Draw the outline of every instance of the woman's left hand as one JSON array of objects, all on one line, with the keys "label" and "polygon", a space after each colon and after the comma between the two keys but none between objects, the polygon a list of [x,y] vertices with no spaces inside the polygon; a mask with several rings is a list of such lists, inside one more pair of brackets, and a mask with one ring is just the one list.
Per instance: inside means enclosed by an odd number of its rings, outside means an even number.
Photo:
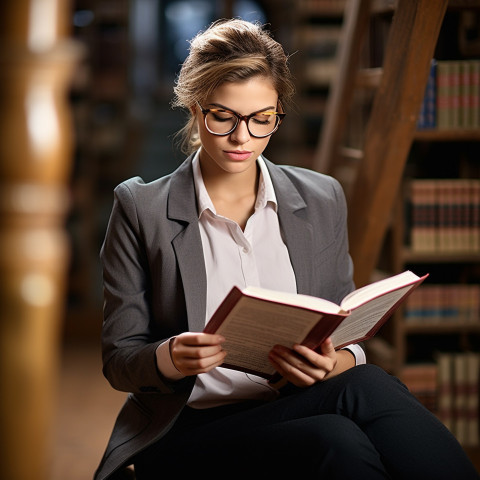
[{"label": "woman's left hand", "polygon": [[300,387],[306,387],[323,380],[334,370],[337,364],[337,354],[329,337],[321,346],[320,354],[307,347],[300,345],[294,345],[292,349],[279,345],[274,346],[269,356],[270,361],[278,372],[287,380],[293,384]]}]

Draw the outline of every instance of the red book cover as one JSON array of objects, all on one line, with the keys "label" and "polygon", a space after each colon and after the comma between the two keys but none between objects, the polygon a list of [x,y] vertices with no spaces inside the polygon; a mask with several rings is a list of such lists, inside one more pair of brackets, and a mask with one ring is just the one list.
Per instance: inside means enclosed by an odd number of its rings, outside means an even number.
[{"label": "red book cover", "polygon": [[427,276],[419,277],[411,272],[407,271],[358,289],[345,297],[339,305],[323,299],[306,295],[273,291],[256,287],[232,288],[205,327],[204,332],[222,334],[226,340],[222,346],[227,353],[223,366],[269,378],[274,377],[275,371],[268,359],[268,355],[274,345],[280,344],[290,348],[295,344],[303,344],[313,349],[317,348],[330,336],[334,347],[338,349],[346,345],[360,342],[375,335],[393,312]]}]

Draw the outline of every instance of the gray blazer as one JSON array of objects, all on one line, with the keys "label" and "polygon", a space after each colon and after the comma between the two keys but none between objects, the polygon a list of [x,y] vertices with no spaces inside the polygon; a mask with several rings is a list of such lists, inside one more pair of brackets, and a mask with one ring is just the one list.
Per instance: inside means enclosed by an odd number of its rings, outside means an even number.
[{"label": "gray blazer", "polygon": [[[170,382],[159,373],[155,360],[155,350],[160,343],[174,335],[186,331],[201,331],[204,326],[206,307],[206,275],[202,249],[191,161],[190,156],[176,171],[167,176],[146,184],[138,177],[127,180],[115,189],[113,207],[101,253],[104,277],[104,319],[102,338],[104,374],[114,388],[130,393],[119,414],[101,463],[95,474],[95,480],[106,479],[123,465],[130,464],[134,455],[163,436],[173,424],[186,403],[196,378],[189,377],[177,382]],[[330,177],[298,167],[280,166],[266,161],[276,193],[281,231],[289,252],[296,279],[298,292],[322,297],[338,303],[353,287],[352,264],[348,251],[345,198],[339,183]]]}]

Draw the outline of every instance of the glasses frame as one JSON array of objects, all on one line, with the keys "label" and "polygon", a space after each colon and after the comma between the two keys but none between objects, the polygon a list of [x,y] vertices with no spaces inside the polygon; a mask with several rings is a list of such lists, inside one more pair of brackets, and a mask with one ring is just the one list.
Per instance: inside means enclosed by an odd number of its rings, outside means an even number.
[{"label": "glasses frame", "polygon": [[[264,110],[260,110],[256,112],[252,113],[248,115],[241,115],[234,111],[230,109],[224,108],[216,108],[204,109],[198,101],[197,103],[204,116],[204,123],[207,131],[213,135],[218,136],[226,136],[232,134],[237,128],[241,121],[245,121],[248,131],[251,136],[255,138],[265,138],[270,136],[277,131],[284,118],[286,115],[286,113],[274,111]],[[207,114],[211,112],[228,112],[233,114],[236,118],[236,123],[228,132],[222,133],[213,132],[207,125]],[[251,132],[249,126],[249,120],[260,113],[267,113],[273,115],[277,115],[278,119],[277,123],[273,131],[265,135],[256,135]]]}]

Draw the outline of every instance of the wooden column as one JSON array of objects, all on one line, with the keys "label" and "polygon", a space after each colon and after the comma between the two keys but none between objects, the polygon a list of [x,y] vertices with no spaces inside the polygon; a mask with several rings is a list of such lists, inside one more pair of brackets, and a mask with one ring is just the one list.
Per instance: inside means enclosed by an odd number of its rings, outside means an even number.
[{"label": "wooden column", "polygon": [[48,480],[51,457],[50,453],[58,364],[60,321],[62,317],[69,250],[64,224],[68,205],[67,183],[69,178],[72,141],[69,105],[66,96],[73,68],[79,57],[78,47],[68,40],[70,13],[68,2],[63,0],[16,0],[4,2],[0,22],[0,293],[0,469],[2,478],[13,480]]}]

